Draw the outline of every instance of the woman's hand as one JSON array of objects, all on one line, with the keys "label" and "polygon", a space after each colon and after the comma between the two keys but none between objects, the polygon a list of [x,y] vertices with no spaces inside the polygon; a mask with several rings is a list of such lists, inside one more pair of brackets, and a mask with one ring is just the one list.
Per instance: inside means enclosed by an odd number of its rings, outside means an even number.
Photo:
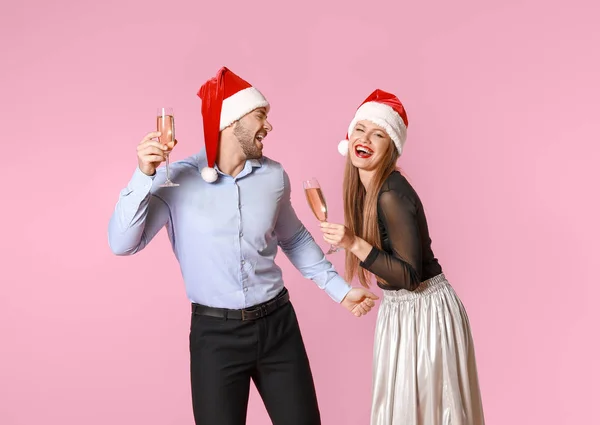
[{"label": "woman's hand", "polygon": [[346,250],[350,250],[350,249],[356,240],[356,237],[352,231],[344,225],[326,222],[321,222],[320,228],[323,233],[324,239],[327,243],[340,247]]},{"label": "woman's hand", "polygon": [[321,228],[325,241],[335,246],[338,246],[354,254],[361,261],[365,261],[365,260],[373,248],[373,246],[361,238],[357,236],[348,228],[340,224],[325,222],[321,222]]}]

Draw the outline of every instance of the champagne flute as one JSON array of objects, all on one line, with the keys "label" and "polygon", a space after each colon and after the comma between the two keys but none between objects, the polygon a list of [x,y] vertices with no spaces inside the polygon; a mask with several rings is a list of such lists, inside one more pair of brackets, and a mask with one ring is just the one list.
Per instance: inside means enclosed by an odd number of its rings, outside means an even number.
[{"label": "champagne flute", "polygon": [[[316,178],[312,178],[303,182],[303,185],[308,203],[316,218],[321,222],[327,222],[327,205],[319,183]],[[338,252],[340,248],[330,245],[329,251],[325,254],[327,255]]]},{"label": "champagne flute", "polygon": [[[158,108],[157,113],[157,131],[161,132],[161,136],[159,136],[159,142],[164,145],[174,144],[175,136],[175,129],[173,108]],[[160,185],[162,187],[176,187],[180,185],[170,180],[169,159],[170,153],[166,153],[166,182]]]}]

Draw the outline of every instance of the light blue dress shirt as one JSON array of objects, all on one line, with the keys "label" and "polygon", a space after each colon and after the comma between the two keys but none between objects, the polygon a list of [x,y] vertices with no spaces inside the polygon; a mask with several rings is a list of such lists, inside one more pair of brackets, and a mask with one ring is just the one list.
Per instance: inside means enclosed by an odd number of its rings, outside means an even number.
[{"label": "light blue dress shirt", "polygon": [[282,270],[274,263],[279,247],[304,277],[313,281],[336,302],[341,302],[351,287],[337,272],[296,215],[290,200],[290,181],[281,164],[268,158],[246,161],[244,169],[234,178],[217,170],[219,177],[215,183],[207,183],[201,178],[200,171],[206,164],[205,154],[201,153],[170,165],[171,178],[179,187],[159,187],[166,179],[165,167],[159,168],[154,176],[147,176],[137,168],[128,184],[121,192],[109,224],[108,237],[111,250],[117,255],[131,255],[143,249],[162,228],[166,227],[173,251],[180,265],[188,298],[192,302],[210,306],[234,309],[247,308],[272,299],[283,289]]}]

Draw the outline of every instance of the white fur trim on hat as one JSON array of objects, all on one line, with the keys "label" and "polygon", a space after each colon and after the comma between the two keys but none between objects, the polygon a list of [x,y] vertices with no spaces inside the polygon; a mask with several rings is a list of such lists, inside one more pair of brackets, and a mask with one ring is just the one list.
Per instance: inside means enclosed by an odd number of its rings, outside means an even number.
[{"label": "white fur trim on hat", "polygon": [[260,107],[269,108],[269,103],[259,90],[253,87],[248,87],[223,100],[220,119],[220,131],[221,131],[250,112]]},{"label": "white fur trim on hat", "polygon": [[347,140],[343,140],[339,142],[338,146],[338,150],[341,155],[346,156],[348,153],[349,145],[349,141]]},{"label": "white fur trim on hat", "polygon": [[216,181],[218,176],[216,171],[215,168],[209,167],[204,167],[201,171],[201,175],[203,179],[204,180],[209,183],[212,183]]},{"label": "white fur trim on hat", "polygon": [[363,120],[367,120],[383,128],[393,141],[397,149],[399,154],[402,154],[403,147],[406,140],[407,131],[404,122],[398,113],[391,107],[382,103],[373,101],[362,104],[357,110],[354,118],[349,125],[348,135],[352,134],[354,128],[359,121]]}]

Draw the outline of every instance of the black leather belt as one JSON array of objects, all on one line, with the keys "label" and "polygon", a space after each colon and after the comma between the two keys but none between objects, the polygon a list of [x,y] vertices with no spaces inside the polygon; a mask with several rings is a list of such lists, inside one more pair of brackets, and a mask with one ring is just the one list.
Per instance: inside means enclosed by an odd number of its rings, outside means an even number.
[{"label": "black leather belt", "polygon": [[244,321],[255,320],[268,315],[272,313],[284,305],[289,302],[289,293],[285,287],[279,294],[278,296],[271,300],[261,304],[245,309],[238,310],[205,306],[200,304],[192,303],[192,313],[195,315],[199,315],[210,316],[225,319],[241,320]]}]

